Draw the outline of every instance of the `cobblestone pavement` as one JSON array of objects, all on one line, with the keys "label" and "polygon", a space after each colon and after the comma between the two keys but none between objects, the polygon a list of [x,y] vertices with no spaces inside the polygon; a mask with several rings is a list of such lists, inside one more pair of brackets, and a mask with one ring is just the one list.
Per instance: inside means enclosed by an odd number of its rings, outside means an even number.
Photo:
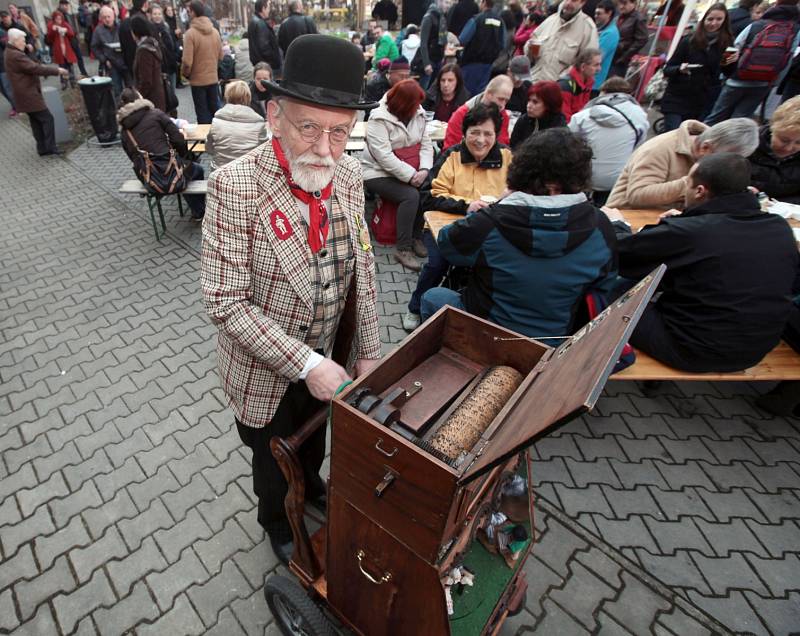
[{"label": "cobblestone pavement", "polygon": [[[215,369],[215,331],[203,313],[198,286],[199,226],[168,212],[169,236],[156,243],[141,199],[118,197],[116,187],[133,175],[121,149],[78,148],[68,159],[36,158],[28,130],[0,113],[0,207],[3,220],[0,252],[0,631],[22,634],[277,634],[261,594],[265,574],[280,570],[255,520],[248,455],[242,448],[224,403]],[[737,632],[786,635],[800,627],[799,511],[800,433],[797,420],[765,417],[752,403],[759,388],[742,384],[666,384],[651,394],[634,384],[611,382],[594,413],[549,434],[535,445],[538,544],[527,568],[530,587],[525,610],[505,624],[503,634],[539,633],[694,634]],[[382,338],[387,349],[404,337],[399,320],[415,277],[390,262],[386,249],[377,250]]]}]

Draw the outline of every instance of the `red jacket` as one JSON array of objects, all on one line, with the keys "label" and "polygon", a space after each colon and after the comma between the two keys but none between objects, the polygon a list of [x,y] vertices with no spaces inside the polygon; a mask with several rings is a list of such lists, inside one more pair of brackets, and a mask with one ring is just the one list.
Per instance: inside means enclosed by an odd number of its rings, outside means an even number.
[{"label": "red jacket", "polygon": [[558,82],[562,92],[562,111],[568,123],[573,114],[583,109],[590,99],[590,94],[594,84],[594,76],[586,80],[574,66],[572,66],[566,76],[560,78]]},{"label": "red jacket", "polygon": [[513,55],[515,56],[524,55],[524,47],[526,43],[530,38],[531,34],[534,32],[538,25],[534,23],[530,24],[523,22],[516,31],[514,38],[515,49]]},{"label": "red jacket", "polygon": [[[463,121],[470,107],[475,104],[473,100],[469,100],[455,111],[451,117],[448,123],[443,146],[443,150],[460,143],[463,137]],[[501,130],[497,138],[498,143],[509,145],[509,114],[504,108],[501,112],[502,120]]]},{"label": "red jacket", "polygon": [[52,56],[52,61],[56,64],[60,65],[77,63],[77,59],[74,51],[71,45],[71,41],[75,36],[74,32],[70,26],[65,20],[59,25],[67,31],[62,36],[53,20],[48,23],[46,42],[51,46]]}]

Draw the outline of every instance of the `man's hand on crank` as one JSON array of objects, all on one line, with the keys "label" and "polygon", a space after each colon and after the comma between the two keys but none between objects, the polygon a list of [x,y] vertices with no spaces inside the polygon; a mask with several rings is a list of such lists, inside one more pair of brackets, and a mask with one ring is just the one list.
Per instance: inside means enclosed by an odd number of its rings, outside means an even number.
[{"label": "man's hand on crank", "polygon": [[325,358],[322,362],[313,369],[309,371],[305,381],[312,396],[322,401],[327,402],[331,401],[335,392],[344,381],[351,379],[343,367],[339,365],[331,359]]}]

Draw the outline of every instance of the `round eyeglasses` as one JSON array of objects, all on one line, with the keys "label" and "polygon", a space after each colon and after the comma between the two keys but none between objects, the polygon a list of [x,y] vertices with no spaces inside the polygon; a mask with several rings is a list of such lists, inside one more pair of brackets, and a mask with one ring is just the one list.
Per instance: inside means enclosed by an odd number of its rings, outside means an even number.
[{"label": "round eyeglasses", "polygon": [[330,129],[325,129],[316,123],[308,121],[297,123],[287,116],[284,109],[283,113],[286,119],[298,132],[303,140],[308,143],[316,143],[321,137],[323,133],[327,133],[331,143],[339,145],[346,143],[350,134],[350,126],[337,126]]}]

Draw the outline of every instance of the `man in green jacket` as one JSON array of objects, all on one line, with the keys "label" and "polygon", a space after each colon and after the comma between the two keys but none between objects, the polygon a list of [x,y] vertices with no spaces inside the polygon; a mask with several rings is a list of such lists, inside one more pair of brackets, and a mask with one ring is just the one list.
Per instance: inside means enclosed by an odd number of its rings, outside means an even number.
[{"label": "man in green jacket", "polygon": [[399,55],[399,51],[396,43],[394,39],[389,33],[385,33],[380,25],[377,23],[373,29],[373,33],[375,40],[375,52],[372,65],[373,69],[377,69],[377,65],[380,60],[387,58],[393,62]]}]

